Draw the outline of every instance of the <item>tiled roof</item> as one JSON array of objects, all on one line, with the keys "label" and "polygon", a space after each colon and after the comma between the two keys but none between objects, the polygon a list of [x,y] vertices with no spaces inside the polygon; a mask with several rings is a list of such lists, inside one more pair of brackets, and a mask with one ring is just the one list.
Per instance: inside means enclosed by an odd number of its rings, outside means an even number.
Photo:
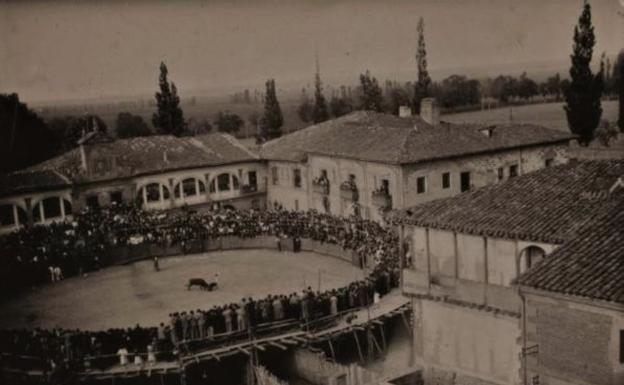
[{"label": "tiled roof", "polygon": [[616,198],[624,189],[620,189],[613,194],[609,194],[608,190],[620,177],[624,176],[624,161],[581,161],[544,169],[510,179],[504,182],[461,194],[454,197],[431,201],[408,209],[398,210],[389,214],[389,219],[395,222],[485,236],[529,240],[560,244],[574,236],[587,220],[595,215],[612,210],[618,202]]},{"label": "tiled roof", "polygon": [[[193,137],[155,136],[121,139],[109,142],[100,141],[90,145],[97,152],[114,158],[117,171],[114,178],[127,177],[190,168],[221,165],[247,161],[257,160],[258,156],[238,143],[236,139],[226,134],[217,133]],[[30,170],[54,170],[66,176],[74,181],[92,181],[95,177],[86,175],[81,168],[80,149],[75,149],[30,168]]]},{"label": "tiled roof", "polygon": [[609,212],[599,214],[590,221],[580,230],[576,236],[557,249],[546,258],[528,270],[517,279],[515,283],[520,285],[553,292],[624,304],[624,194],[620,194],[620,204]]},{"label": "tiled roof", "polygon": [[[478,125],[459,125],[442,122],[438,125],[432,126],[417,116],[405,118],[369,111],[357,111],[345,116],[308,127],[263,144],[260,157],[272,160],[302,161],[311,153],[392,164],[406,164],[439,159],[443,159],[513,148],[568,141],[572,135],[538,126],[523,124],[488,126]],[[480,131],[487,128],[491,130],[492,135],[488,137]]]},{"label": "tiled roof", "polygon": [[70,186],[70,181],[59,173],[49,170],[45,170],[41,171],[30,171],[16,172],[0,176],[0,196],[15,195],[15,194],[26,193],[34,191],[41,191],[60,188],[64,188]]}]

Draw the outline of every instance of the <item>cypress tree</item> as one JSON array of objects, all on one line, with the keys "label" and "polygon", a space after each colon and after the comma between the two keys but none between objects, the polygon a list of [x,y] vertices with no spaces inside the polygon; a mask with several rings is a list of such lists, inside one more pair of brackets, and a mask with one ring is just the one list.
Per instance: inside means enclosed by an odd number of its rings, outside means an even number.
[{"label": "cypress tree", "polygon": [[160,68],[159,86],[160,91],[155,94],[157,105],[157,111],[153,114],[152,121],[155,128],[160,132],[166,134],[170,134],[178,136],[182,135],[186,129],[186,125],[184,119],[182,110],[179,105],[180,101],[175,84],[169,82],[167,78],[168,74],[168,70],[165,64],[161,61]]},{"label": "cypress tree", "polygon": [[591,6],[585,0],[582,12],[577,25],[574,30],[573,49],[570,72],[571,80],[570,85],[565,95],[566,103],[565,109],[569,127],[571,132],[579,136],[579,143],[583,145],[589,144],[600,121],[602,110],[600,98],[603,90],[603,75],[604,63],[601,63],[601,70],[594,76],[590,67],[595,41],[594,28],[591,21]]},{"label": "cypress tree", "polygon": [[270,79],[265,82],[266,90],[264,109],[264,114],[261,121],[261,139],[265,141],[279,137],[282,135],[283,116],[276,94],[274,79]]},{"label": "cypress tree", "polygon": [[314,104],[312,112],[312,119],[315,124],[325,121],[329,119],[329,113],[327,103],[322,91],[322,85],[320,77],[320,73],[318,64],[317,60],[315,79],[315,95]]},{"label": "cypress tree", "polygon": [[416,114],[420,114],[420,104],[422,99],[430,96],[430,91],[431,79],[428,73],[427,66],[426,52],[424,34],[424,19],[420,17],[417,27],[418,42],[416,54],[416,59],[418,74],[418,79],[414,86],[413,109]]}]

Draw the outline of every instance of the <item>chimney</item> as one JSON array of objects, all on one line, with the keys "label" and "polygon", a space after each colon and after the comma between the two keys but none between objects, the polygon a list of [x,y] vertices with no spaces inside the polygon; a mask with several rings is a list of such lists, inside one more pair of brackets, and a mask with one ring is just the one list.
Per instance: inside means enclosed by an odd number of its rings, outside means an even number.
[{"label": "chimney", "polygon": [[412,113],[411,108],[408,106],[400,106],[399,109],[399,117],[402,118],[406,118],[411,117]]},{"label": "chimney", "polygon": [[440,116],[439,108],[435,99],[436,98],[425,98],[421,100],[421,108],[420,115],[423,120],[433,126],[437,126],[439,123],[439,114]]}]

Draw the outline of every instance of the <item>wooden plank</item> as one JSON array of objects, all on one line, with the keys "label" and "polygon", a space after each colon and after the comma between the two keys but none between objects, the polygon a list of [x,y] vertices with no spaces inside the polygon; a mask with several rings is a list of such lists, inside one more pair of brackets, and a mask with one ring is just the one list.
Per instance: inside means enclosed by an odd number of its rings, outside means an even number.
[{"label": "wooden plank", "polygon": [[251,355],[249,351],[248,350],[243,348],[239,346],[239,347],[235,348],[239,351],[249,356]]},{"label": "wooden plank", "polygon": [[291,340],[292,339],[282,339],[279,341],[290,345],[298,345],[299,343],[299,342]]},{"label": "wooden plank", "polygon": [[268,343],[273,346],[277,347],[283,350],[287,350],[289,349],[285,346],[274,341],[269,341]]},{"label": "wooden plank", "polygon": [[220,362],[221,360],[219,356],[213,353],[212,355],[211,353],[211,357],[212,357],[218,361]]},{"label": "wooden plank", "polygon": [[260,344],[254,344],[253,346],[258,349],[262,351],[264,351],[267,349]]}]

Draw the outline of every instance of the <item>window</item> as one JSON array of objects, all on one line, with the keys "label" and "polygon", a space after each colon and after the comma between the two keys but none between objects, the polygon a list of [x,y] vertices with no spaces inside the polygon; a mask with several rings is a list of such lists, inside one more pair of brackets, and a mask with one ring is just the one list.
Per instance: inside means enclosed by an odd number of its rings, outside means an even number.
[{"label": "window", "polygon": [[387,194],[389,194],[389,180],[387,179],[382,179],[381,182],[380,190],[384,193]]},{"label": "window", "polygon": [[64,208],[65,216],[71,215],[72,213],[72,207],[71,203],[67,200],[63,199],[63,204]]},{"label": "window", "polygon": [[230,189],[230,175],[226,173],[225,173],[218,175],[217,180],[218,190],[221,191],[229,191]]},{"label": "window", "polygon": [[502,181],[504,178],[504,168],[500,167],[497,169],[497,173],[498,181]]},{"label": "window", "polygon": [[296,188],[300,188],[301,186],[301,170],[299,169],[293,169],[293,177],[294,187]]},{"label": "window", "polygon": [[294,203],[295,211],[299,211],[299,202],[298,200],[294,200]]},{"label": "window", "polygon": [[422,177],[418,177],[416,181],[416,190],[417,194],[421,194],[426,192],[426,179],[423,175]]},{"label": "window", "polygon": [[4,205],[0,205],[0,226],[7,226],[14,225],[15,223],[14,213],[13,209],[13,205],[5,204]]},{"label": "window", "polygon": [[185,197],[191,197],[197,195],[196,180],[195,178],[187,178],[182,181],[182,188],[184,196]]},{"label": "window", "polygon": [[146,195],[146,201],[149,202],[153,202],[160,201],[160,185],[156,183],[151,183],[145,187]]},{"label": "window", "polygon": [[253,192],[257,190],[257,176],[256,171],[249,171],[248,174],[248,183]]},{"label": "window", "polygon": [[326,169],[322,169],[321,172],[321,178],[329,179],[328,178],[328,174]]},{"label": "window", "polygon": [[57,197],[49,197],[51,198],[45,198],[42,202],[45,219],[60,217],[61,215],[61,200]]},{"label": "window", "polygon": [[234,190],[238,190],[239,188],[239,178],[234,175],[232,175],[232,186]]},{"label": "window", "polygon": [[447,189],[450,188],[451,181],[450,178],[450,173],[448,172],[446,172],[442,174],[442,187],[443,189]]},{"label": "window", "polygon": [[278,183],[278,171],[277,167],[272,167],[271,170],[272,180],[272,184],[275,185]]},{"label": "window", "polygon": [[518,175],[518,166],[516,165],[511,165],[509,168],[509,176],[510,178],[515,177]]},{"label": "window", "polygon": [[110,193],[110,200],[112,203],[121,204],[123,200],[122,193],[121,191],[115,191]]},{"label": "window", "polygon": [[549,158],[545,160],[545,167],[550,167],[554,165],[554,160],[553,158]]},{"label": "window", "polygon": [[470,174],[470,172],[462,172],[460,175],[460,188],[461,192],[469,191],[471,187]]},{"label": "window", "polygon": [[199,180],[198,181],[199,194],[204,194],[206,191],[205,183],[203,181]]},{"label": "window", "polygon": [[92,209],[96,209],[100,208],[98,195],[88,195],[86,199],[86,204],[88,208]]}]

